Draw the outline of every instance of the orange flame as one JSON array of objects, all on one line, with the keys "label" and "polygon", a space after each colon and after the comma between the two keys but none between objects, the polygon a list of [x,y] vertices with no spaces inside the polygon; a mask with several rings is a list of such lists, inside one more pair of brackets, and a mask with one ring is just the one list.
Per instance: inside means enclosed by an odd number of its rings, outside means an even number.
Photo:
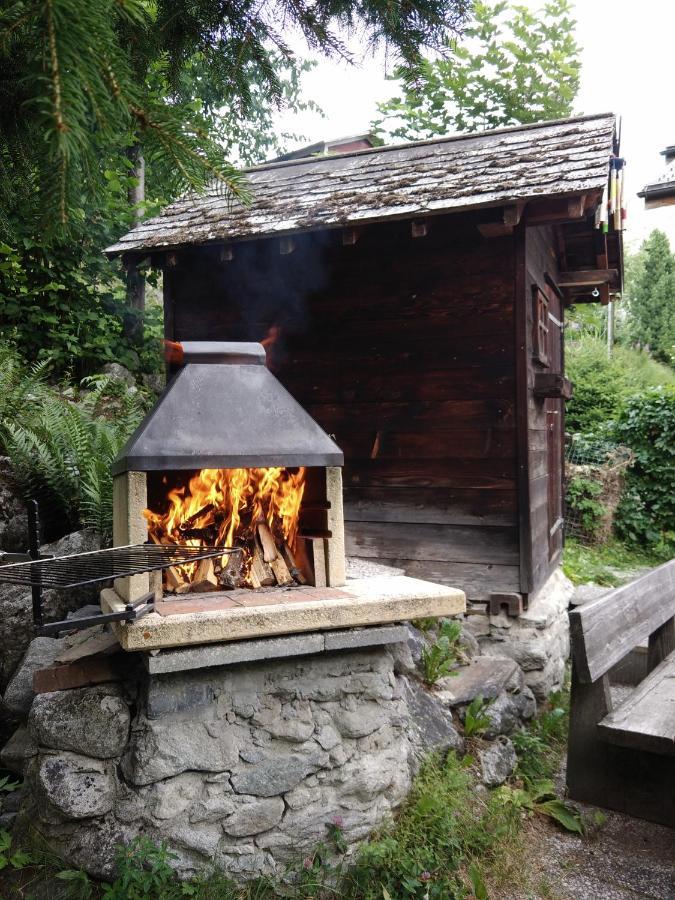
[{"label": "orange flame", "polygon": [[261,341],[261,343],[265,349],[266,353],[266,363],[269,368],[272,361],[272,351],[279,338],[281,335],[281,327],[278,325],[271,325],[265,336]]},{"label": "orange flame", "polygon": [[[299,515],[305,484],[305,469],[290,470],[279,467],[241,469],[202,469],[192,477],[187,488],[183,486],[170,490],[167,497],[168,507],[165,512],[144,511],[150,538],[157,544],[172,543],[191,546],[220,545],[227,547],[243,547],[245,554],[244,576],[250,569],[250,556],[258,523],[266,522],[278,543],[286,542],[292,550],[295,546],[299,523]],[[195,563],[180,567],[181,579],[189,584],[194,578],[199,565]],[[222,566],[226,565],[228,557],[222,557]],[[177,566],[171,570],[176,575]]]}]

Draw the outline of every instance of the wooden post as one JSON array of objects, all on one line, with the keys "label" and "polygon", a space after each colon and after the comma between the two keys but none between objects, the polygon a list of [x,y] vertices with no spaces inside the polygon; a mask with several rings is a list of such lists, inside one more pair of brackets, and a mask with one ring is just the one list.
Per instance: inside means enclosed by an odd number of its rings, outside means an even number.
[{"label": "wooden post", "polygon": [[609,685],[609,678],[606,674],[594,683],[582,683],[579,679],[573,659],[570,704],[570,712],[567,765],[567,784],[570,797],[576,800],[595,803],[602,806],[606,804],[606,775],[608,768],[606,759],[607,745],[598,738],[597,725],[612,708]]}]

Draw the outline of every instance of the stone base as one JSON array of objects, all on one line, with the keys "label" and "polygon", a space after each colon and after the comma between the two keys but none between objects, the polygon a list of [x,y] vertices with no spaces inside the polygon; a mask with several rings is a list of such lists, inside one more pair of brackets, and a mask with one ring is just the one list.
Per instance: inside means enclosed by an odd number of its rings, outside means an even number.
[{"label": "stone base", "polygon": [[496,615],[471,615],[467,617],[466,626],[478,639],[483,654],[500,657],[508,657],[516,661],[524,672],[526,683],[538,700],[544,700],[553,691],[561,688],[564,682],[566,664],[570,652],[568,609],[575,588],[559,568],[550,577],[543,587],[530,600],[528,609],[519,618],[512,618],[503,613]]},{"label": "stone base", "polygon": [[462,746],[448,710],[416,681],[396,674],[393,657],[386,647],[331,652],[289,660],[271,660],[184,672],[139,676],[141,681],[45,694],[36,697],[29,718],[30,736],[36,745],[27,767],[28,802],[22,814],[72,866],[81,866],[95,876],[111,876],[116,847],[143,833],[156,842],[165,841],[178,858],[175,865],[183,875],[219,870],[240,882],[263,874],[282,875],[288,864],[301,862],[319,843],[330,844],[328,826],[338,822],[351,848],[385,821],[406,796],[418,758],[427,750]]},{"label": "stone base", "polygon": [[[214,610],[163,615],[152,613],[132,623],[115,623],[113,627],[122,647],[126,650],[146,650],[323,630],[392,623],[411,619],[457,615],[465,610],[465,595],[461,590],[396,574],[350,580],[343,589],[324,589],[312,588],[292,588],[293,602],[285,602],[284,597],[292,594],[281,589],[273,594],[250,591],[244,601],[231,608],[217,608],[222,594],[192,595],[205,598],[204,604],[213,603]],[[106,589],[100,593],[103,612],[118,612],[124,610],[124,602],[114,590]],[[227,595],[223,593],[222,598],[227,603]]]}]

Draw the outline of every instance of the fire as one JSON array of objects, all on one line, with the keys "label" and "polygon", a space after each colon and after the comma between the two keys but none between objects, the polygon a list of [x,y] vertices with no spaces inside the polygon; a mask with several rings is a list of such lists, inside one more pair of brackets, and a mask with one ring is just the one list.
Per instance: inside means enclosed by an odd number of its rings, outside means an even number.
[{"label": "fire", "polygon": [[[253,557],[260,548],[260,527],[268,526],[265,534],[271,536],[278,549],[286,546],[291,553],[295,547],[299,524],[299,515],[305,484],[305,468],[291,470],[279,467],[241,469],[202,469],[191,478],[188,485],[174,488],[167,495],[167,509],[158,512],[148,509],[144,511],[150,537],[155,543],[206,546],[220,545],[231,548],[241,548],[241,554],[222,556],[218,568],[225,569],[235,555],[239,564],[242,583],[248,586],[257,586],[251,572]],[[169,569],[167,586],[174,589],[200,581],[204,577],[205,566],[199,562]],[[217,587],[218,579],[212,577],[212,581]]]}]

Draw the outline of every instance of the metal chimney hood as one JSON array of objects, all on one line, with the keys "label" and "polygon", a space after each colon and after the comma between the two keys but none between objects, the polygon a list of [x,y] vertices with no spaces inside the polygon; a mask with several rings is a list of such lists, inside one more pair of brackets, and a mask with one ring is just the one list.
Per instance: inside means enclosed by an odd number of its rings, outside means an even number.
[{"label": "metal chimney hood", "polygon": [[265,349],[256,343],[182,342],[183,365],[113,463],[112,470],[114,476],[128,471],[196,470],[206,468],[230,468],[318,466],[343,466],[343,453],[335,443],[302,408],[265,366]]}]

